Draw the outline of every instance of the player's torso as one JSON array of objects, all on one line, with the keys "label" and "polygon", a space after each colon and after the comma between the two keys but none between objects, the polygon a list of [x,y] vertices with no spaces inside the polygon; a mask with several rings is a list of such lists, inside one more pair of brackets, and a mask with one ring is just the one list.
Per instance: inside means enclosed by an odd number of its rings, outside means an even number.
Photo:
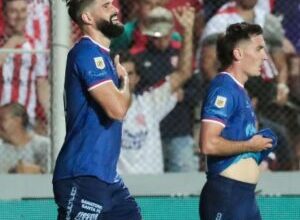
[{"label": "player's torso", "polygon": [[[228,121],[228,123],[222,132],[222,136],[226,139],[236,141],[241,141],[246,140],[253,136],[257,132],[256,125],[256,117],[252,106],[251,101],[245,89],[234,86],[232,90],[235,94],[236,99],[235,100],[236,104],[232,114]],[[237,156],[232,164],[223,171],[220,174],[229,178],[244,182],[251,183],[257,183],[259,176],[259,167],[257,163],[253,157],[255,153],[245,153]]]},{"label": "player's torso", "polygon": [[[209,89],[209,94],[214,92],[216,88],[221,87],[227,91],[233,99],[230,99],[231,104],[230,112],[226,111],[226,120],[221,135],[224,139],[232,141],[244,141],[249,139],[257,132],[256,127],[256,117],[249,97],[246,91],[241,84],[236,81],[230,74],[225,73],[221,73],[212,84],[212,85]],[[256,159],[256,154],[252,152],[248,152],[230,156],[219,157],[209,156],[208,159],[208,165],[209,173],[219,173],[229,178],[251,183],[256,183],[259,176],[259,171]],[[218,111],[223,108],[226,102],[229,102],[226,97],[217,96],[216,98],[215,105],[219,107]],[[207,102],[211,101],[209,97],[206,101]]]},{"label": "player's torso", "polygon": [[257,163],[254,159],[250,157],[250,158],[241,159],[236,163],[231,165],[226,169],[220,173],[220,175],[233,179],[244,182],[251,183],[257,183],[260,175],[260,172],[259,167]]},{"label": "player's torso", "polygon": [[69,53],[68,58],[66,71],[65,88],[66,114],[67,132],[63,148],[59,155],[54,179],[58,179],[78,175],[92,175],[108,182],[113,182],[116,175],[115,169],[120,150],[121,134],[122,122],[109,118],[102,107],[94,99],[89,91],[102,84],[111,81],[118,87],[119,82],[117,74],[109,55],[109,51],[103,52],[101,47],[87,38],[82,38]]}]

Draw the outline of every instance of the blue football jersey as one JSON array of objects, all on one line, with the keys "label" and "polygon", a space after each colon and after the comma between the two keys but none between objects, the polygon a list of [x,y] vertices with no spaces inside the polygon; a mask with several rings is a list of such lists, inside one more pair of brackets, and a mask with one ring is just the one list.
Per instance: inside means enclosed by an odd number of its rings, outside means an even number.
[{"label": "blue football jersey", "polygon": [[[202,107],[201,118],[202,121],[208,121],[214,123],[218,123],[224,127],[220,135],[225,139],[233,141],[242,141],[250,139],[257,131],[256,126],[256,117],[248,95],[242,84],[239,83],[233,76],[225,72],[218,74],[211,83],[207,93]],[[238,162],[240,159],[252,157],[257,161],[260,153],[249,152],[230,156],[207,156],[207,166],[208,168],[207,172],[208,176],[215,175],[220,173],[232,164]]]},{"label": "blue football jersey", "polygon": [[56,180],[85,175],[95,176],[102,180],[110,183],[118,181],[119,177],[116,172],[116,166],[120,151],[122,122],[109,118],[102,107],[91,97],[89,91],[102,84],[111,81],[118,87],[120,83],[116,71],[109,54],[109,50],[103,47],[93,40],[86,36],[81,39],[70,51],[67,58],[65,81],[66,121],[66,135],[65,140],[56,162],[53,180]]}]

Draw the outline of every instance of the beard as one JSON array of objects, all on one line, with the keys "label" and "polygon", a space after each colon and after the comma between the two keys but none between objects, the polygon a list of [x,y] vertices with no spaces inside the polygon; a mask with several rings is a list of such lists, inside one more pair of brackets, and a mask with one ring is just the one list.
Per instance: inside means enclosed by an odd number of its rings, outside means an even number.
[{"label": "beard", "polygon": [[110,17],[109,21],[105,20],[97,21],[96,25],[98,30],[102,32],[104,36],[105,36],[110,39],[113,38],[115,38],[119,36],[123,33],[124,29],[124,26],[121,24],[114,24],[112,20],[116,15],[117,14],[115,14]]}]

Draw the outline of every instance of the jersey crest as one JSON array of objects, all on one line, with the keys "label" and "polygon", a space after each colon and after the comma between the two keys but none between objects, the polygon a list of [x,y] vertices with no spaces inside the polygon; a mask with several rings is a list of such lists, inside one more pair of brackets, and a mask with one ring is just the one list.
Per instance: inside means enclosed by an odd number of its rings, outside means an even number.
[{"label": "jersey crest", "polygon": [[227,100],[227,98],[222,96],[217,96],[215,103],[215,106],[219,108],[224,108],[226,104]]},{"label": "jersey crest", "polygon": [[105,63],[103,57],[95,57],[94,59],[96,67],[99,69],[101,69],[101,70],[105,68]]}]

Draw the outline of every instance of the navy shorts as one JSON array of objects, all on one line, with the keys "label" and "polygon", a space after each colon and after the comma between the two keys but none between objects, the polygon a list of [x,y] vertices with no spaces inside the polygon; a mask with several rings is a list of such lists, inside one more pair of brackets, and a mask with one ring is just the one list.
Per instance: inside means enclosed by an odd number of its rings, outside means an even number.
[{"label": "navy shorts", "polygon": [[134,199],[130,194],[127,187],[124,184],[122,180],[116,183],[109,183],[102,181],[95,177],[89,176],[81,176],[75,178],[59,180],[53,183],[54,196],[56,204],[58,205],[58,220],[83,220],[87,219],[92,220],[140,220],[142,219],[139,207]]},{"label": "navy shorts", "polygon": [[200,213],[201,220],[261,220],[260,212],[257,205],[255,197],[255,189],[256,185],[242,182],[234,180],[221,176],[216,176],[208,179],[203,188],[200,197],[199,213]]}]

